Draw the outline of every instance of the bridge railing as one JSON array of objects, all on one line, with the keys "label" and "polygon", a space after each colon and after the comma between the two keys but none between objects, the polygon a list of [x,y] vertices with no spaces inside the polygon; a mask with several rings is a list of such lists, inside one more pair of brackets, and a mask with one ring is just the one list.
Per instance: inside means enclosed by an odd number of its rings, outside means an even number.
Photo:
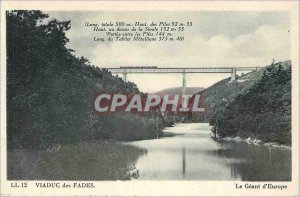
[{"label": "bridge railing", "polygon": [[113,73],[232,73],[234,68],[235,68],[236,71],[246,71],[257,70],[257,67],[218,67],[220,68],[214,67],[216,68],[104,68],[102,69],[106,69],[112,72]]}]

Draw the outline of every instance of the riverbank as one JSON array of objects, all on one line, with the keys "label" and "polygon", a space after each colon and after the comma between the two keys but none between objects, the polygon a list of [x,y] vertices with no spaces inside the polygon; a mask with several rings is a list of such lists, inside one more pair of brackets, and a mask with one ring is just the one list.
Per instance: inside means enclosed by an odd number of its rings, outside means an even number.
[{"label": "riverbank", "polygon": [[275,142],[264,142],[261,140],[255,138],[247,137],[249,138],[233,137],[226,137],[222,138],[219,138],[219,142],[220,140],[224,141],[228,141],[241,142],[245,142],[249,144],[260,145],[271,147],[282,148],[287,149],[291,149],[291,146],[287,145],[280,144]]},{"label": "riverbank", "polygon": [[130,180],[138,177],[139,173],[134,164],[141,155],[146,154],[145,150],[128,145],[125,145],[118,141],[106,140],[93,140],[91,141],[81,142],[76,144],[56,146],[56,148],[45,150],[21,149],[16,149],[7,152],[8,180]]}]

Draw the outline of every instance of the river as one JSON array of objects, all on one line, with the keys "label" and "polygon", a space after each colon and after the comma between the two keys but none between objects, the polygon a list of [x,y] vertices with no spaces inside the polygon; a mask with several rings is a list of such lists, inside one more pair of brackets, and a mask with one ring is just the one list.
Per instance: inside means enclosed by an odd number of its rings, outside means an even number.
[{"label": "river", "polygon": [[148,180],[236,180],[259,181],[287,181],[291,179],[291,150],[287,148],[250,144],[244,141],[228,141],[216,142],[211,137],[211,128],[208,124],[202,123],[190,123],[186,124],[179,124],[174,127],[167,128],[165,131],[170,132],[177,135],[173,137],[167,137],[159,139],[130,142],[126,144],[147,150],[147,154],[142,155],[136,162],[136,167],[139,171],[139,179]]},{"label": "river", "polygon": [[100,140],[86,141],[81,143],[75,144],[64,145],[50,151],[44,151],[21,149],[14,150],[8,153],[8,180],[136,180],[233,180],[256,181],[286,181],[291,180],[291,149],[278,147],[250,144],[244,141],[215,141],[211,138],[210,125],[203,123],[189,123],[187,124],[178,124],[174,127],[165,128],[165,131],[176,135],[170,137],[130,142],[123,142],[107,140]]}]

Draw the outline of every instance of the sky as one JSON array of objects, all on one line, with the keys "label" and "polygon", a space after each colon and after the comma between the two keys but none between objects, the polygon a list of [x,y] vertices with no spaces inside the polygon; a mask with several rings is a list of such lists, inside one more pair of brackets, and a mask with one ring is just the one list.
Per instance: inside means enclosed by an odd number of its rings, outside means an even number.
[{"label": "sky", "polygon": [[[286,12],[261,12],[255,11],[251,12],[217,11],[190,11],[186,12],[172,11],[168,12],[152,11],[145,12],[133,11],[110,11],[88,12],[80,11],[76,12],[72,11],[58,11],[53,12],[47,12],[51,18],[55,18],[59,20],[71,20],[71,28],[66,35],[71,41],[66,46],[74,50],[77,57],[83,56],[89,60],[92,64],[100,67],[143,66],[172,67],[206,67],[263,66],[269,65],[274,58],[276,62],[290,59],[290,52],[291,48],[290,37],[290,15]],[[97,36],[97,32],[94,32],[83,26],[85,22],[95,23],[110,22],[119,22],[117,21],[134,22],[141,22],[178,21],[185,22],[189,21],[193,22],[193,26],[184,32],[185,40],[180,42],[94,42],[92,37]],[[148,92],[155,92],[167,88],[174,87],[178,87],[182,85],[182,74],[128,74],[127,79],[132,82],[136,83],[141,91]],[[187,86],[192,87],[202,87],[206,88],[222,79],[230,76],[230,74],[186,74]]]}]

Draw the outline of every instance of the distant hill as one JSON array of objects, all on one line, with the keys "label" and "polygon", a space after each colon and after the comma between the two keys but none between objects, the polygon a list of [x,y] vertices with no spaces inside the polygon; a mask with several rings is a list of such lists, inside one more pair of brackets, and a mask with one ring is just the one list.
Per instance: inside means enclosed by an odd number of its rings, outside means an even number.
[{"label": "distant hill", "polygon": [[[173,94],[181,94],[182,92],[182,87],[172,87],[174,88],[169,88],[161,90],[155,93],[156,94],[161,95],[168,94],[172,95]],[[206,88],[198,87],[186,87],[186,92],[184,93],[192,95],[196,93],[204,90]]]}]

